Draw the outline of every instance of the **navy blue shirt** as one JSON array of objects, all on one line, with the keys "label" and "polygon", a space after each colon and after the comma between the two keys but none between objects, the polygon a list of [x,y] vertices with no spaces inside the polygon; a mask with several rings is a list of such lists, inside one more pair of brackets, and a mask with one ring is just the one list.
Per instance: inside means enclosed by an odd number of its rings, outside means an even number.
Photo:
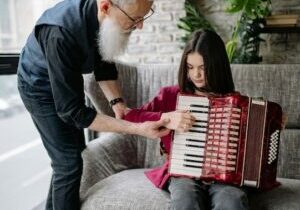
[{"label": "navy blue shirt", "polygon": [[[83,61],[84,57],[79,46],[74,42],[71,35],[64,29],[58,26],[42,26],[37,33],[37,39],[47,60],[48,72],[51,85],[52,93],[57,111],[61,118],[68,122],[77,126],[78,127],[88,127],[92,122],[96,115],[96,111],[90,108],[85,106],[82,74],[79,67]],[[96,47],[95,49],[95,65],[94,74],[97,81],[110,80],[116,80],[118,75],[114,64],[102,62]]]},{"label": "navy blue shirt", "polygon": [[85,105],[85,100],[83,78],[82,74],[86,73],[93,72],[97,81],[108,80],[116,80],[118,75],[116,68],[114,63],[108,63],[102,60],[101,56],[98,51],[97,42],[97,35],[99,28],[99,23],[97,17],[97,6],[95,0],[66,0],[59,3],[54,7],[48,10],[41,16],[21,53],[18,70],[19,81],[26,85],[30,86],[31,92],[25,94],[35,99],[54,103],[58,116],[67,123],[80,128],[86,128],[91,124],[97,114],[95,110]]}]

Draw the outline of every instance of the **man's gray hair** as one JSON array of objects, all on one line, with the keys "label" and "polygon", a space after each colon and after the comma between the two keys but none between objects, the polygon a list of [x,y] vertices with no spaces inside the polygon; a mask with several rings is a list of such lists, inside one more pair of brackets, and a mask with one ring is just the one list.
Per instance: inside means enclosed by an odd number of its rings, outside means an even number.
[{"label": "man's gray hair", "polygon": [[[140,0],[111,0],[113,3],[121,7],[127,4],[133,4],[138,2]],[[155,0],[147,0],[152,2]]]}]

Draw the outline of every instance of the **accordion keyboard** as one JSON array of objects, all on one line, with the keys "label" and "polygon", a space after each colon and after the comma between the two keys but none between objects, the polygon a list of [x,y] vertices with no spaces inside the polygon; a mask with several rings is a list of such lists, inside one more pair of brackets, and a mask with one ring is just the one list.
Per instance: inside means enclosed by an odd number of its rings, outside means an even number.
[{"label": "accordion keyboard", "polygon": [[174,134],[171,156],[170,173],[173,174],[178,174],[200,178],[202,174],[203,170],[209,170],[234,171],[236,170],[238,147],[240,116],[241,109],[234,107],[216,107],[212,106],[208,98],[204,97],[181,96],[178,97],[177,110],[188,110],[192,113],[196,120],[193,126],[189,131],[184,133],[176,132]]}]

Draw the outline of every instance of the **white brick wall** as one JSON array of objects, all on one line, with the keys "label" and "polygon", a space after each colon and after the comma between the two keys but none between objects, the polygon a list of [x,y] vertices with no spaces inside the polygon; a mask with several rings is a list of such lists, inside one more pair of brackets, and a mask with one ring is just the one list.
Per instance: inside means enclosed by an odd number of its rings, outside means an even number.
[{"label": "white brick wall", "polygon": [[134,31],[130,39],[128,49],[125,55],[120,58],[121,61],[128,63],[152,63],[150,64],[159,63],[169,63],[178,62],[178,58],[180,58],[182,51],[180,48],[181,44],[179,39],[183,33],[182,31],[177,28],[179,18],[185,16],[184,5],[185,0],[155,0],[153,5],[155,12],[152,17],[145,21],[143,29]]}]

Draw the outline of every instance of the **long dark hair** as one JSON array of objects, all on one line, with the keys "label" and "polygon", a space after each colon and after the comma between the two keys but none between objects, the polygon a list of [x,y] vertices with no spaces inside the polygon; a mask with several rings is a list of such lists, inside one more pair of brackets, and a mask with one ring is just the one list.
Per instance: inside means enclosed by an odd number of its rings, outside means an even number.
[{"label": "long dark hair", "polygon": [[199,30],[194,32],[191,38],[188,42],[184,50],[182,57],[179,71],[178,76],[178,83],[181,91],[187,93],[194,93],[196,88],[192,82],[187,78],[187,74],[188,70],[187,65],[187,58],[190,53],[197,52],[203,57],[206,85],[203,89],[204,91],[211,92],[218,94],[225,94],[229,93],[234,92],[234,85],[230,65],[226,51],[224,43],[218,34],[212,31],[208,30]]}]

